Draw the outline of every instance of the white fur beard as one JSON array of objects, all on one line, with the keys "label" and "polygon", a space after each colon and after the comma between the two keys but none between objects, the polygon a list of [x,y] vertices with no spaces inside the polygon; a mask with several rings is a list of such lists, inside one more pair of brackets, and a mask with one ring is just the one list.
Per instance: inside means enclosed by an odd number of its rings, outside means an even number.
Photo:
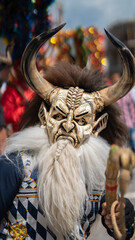
[{"label": "white fur beard", "polygon": [[82,180],[80,176],[81,172],[81,166],[76,154],[76,150],[72,147],[71,143],[66,140],[60,140],[51,147],[48,151],[46,156],[44,151],[41,150],[38,157],[39,161],[38,165],[39,167],[38,189],[38,193],[39,199],[43,208],[47,219],[51,226],[60,233],[66,235],[69,233],[75,233],[77,225],[81,218],[83,214],[83,204],[86,198],[86,191],[85,184]]},{"label": "white fur beard", "polygon": [[[39,201],[40,201],[46,216],[48,222],[51,226],[51,230],[57,229],[61,234],[74,233],[83,213],[83,204],[85,200],[87,200],[87,193],[89,193],[91,192],[93,188],[104,189],[105,173],[106,166],[109,150],[109,146],[105,140],[99,137],[90,136],[77,150],[66,140],[61,140],[51,146],[50,146],[47,133],[45,129],[41,129],[38,125],[24,130],[16,134],[9,139],[9,144],[6,153],[8,153],[19,150],[19,151],[26,150],[33,150],[36,155],[36,162],[33,162],[33,167],[38,166],[39,173],[38,176],[38,189]],[[86,194],[86,187],[87,185],[87,192]]]},{"label": "white fur beard", "polygon": [[91,136],[79,147],[81,148],[76,149],[78,153],[78,158],[80,159],[81,169],[81,176],[83,180],[83,181],[87,187],[87,190],[89,194],[91,192],[93,188],[102,189],[104,188],[105,180],[105,171],[108,157],[110,148],[109,144],[102,138],[98,136],[98,137]]},{"label": "white fur beard", "polygon": [[[83,210],[84,202],[87,201],[88,197],[87,193],[92,192],[92,188],[103,189],[104,187],[105,175],[105,171],[109,148],[108,144],[100,137],[97,138],[93,137],[85,142],[79,149],[75,149],[68,140],[61,140],[51,146],[47,153],[44,150],[44,146],[37,157],[38,161],[39,176],[38,179],[38,191],[39,199],[44,210],[47,219],[52,228],[63,234],[74,233],[74,235],[79,224],[83,214]],[[87,187],[87,192],[86,191],[86,185]]]}]

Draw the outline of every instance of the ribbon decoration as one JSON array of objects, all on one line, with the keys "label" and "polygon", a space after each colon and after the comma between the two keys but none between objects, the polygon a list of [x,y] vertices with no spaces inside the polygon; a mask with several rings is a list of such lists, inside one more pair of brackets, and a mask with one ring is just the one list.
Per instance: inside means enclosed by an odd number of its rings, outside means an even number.
[{"label": "ribbon decoration", "polygon": [[[135,155],[131,149],[118,147],[117,145],[111,145],[110,151],[107,163],[107,167],[105,172],[106,178],[106,186],[105,184],[106,194],[107,214],[111,214],[112,223],[113,227],[114,234],[117,240],[125,240],[126,236],[126,232],[125,221],[124,222],[125,216],[125,212],[123,207],[124,203],[124,194],[126,193],[130,179],[130,176],[132,168],[135,167]],[[118,228],[118,226],[116,221],[115,212],[116,204],[117,206],[118,202],[119,201],[120,204],[120,223]],[[120,196],[119,200],[118,200],[118,182],[119,184],[119,190]]]}]

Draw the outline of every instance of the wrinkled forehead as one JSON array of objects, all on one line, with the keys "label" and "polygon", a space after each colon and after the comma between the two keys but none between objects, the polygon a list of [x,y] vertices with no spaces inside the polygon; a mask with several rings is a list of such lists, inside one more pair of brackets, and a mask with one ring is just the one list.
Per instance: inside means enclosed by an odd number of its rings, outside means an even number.
[{"label": "wrinkled forehead", "polygon": [[104,104],[99,92],[87,93],[83,91],[85,90],[78,88],[80,87],[71,87],[68,89],[64,89],[58,88],[54,90],[50,97],[50,102],[53,107],[57,107],[56,106],[61,108],[64,107],[68,110],[69,109],[73,109],[75,112],[75,109],[81,108],[86,108],[86,110],[88,110],[92,109],[92,111],[100,111],[104,108]]}]

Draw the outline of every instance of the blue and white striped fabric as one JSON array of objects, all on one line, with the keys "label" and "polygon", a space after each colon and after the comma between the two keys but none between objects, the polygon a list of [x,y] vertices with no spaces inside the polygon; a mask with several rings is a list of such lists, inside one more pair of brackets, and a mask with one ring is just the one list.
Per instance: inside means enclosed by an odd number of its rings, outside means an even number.
[{"label": "blue and white striped fabric", "polygon": [[[16,193],[11,205],[3,216],[0,226],[0,239],[4,240],[9,239],[19,240],[24,239],[28,240],[32,239],[33,240],[54,240],[58,239],[60,240],[65,239],[63,235],[60,237],[53,233],[47,225],[45,216],[40,208],[37,193],[37,181],[36,183],[38,173],[37,169],[32,170],[32,156],[24,153],[21,159],[19,156],[18,158],[20,162],[23,162],[23,168],[21,164],[20,171],[24,173],[24,177],[19,186],[20,178],[17,183],[15,181],[14,184],[17,184]],[[95,221],[97,215],[100,207],[100,202],[104,191],[96,189],[91,193],[89,195],[89,199],[86,203],[84,211],[84,215],[81,222],[81,226],[78,226],[77,234],[79,238],[76,237],[71,234],[69,238],[70,240],[75,239],[87,239],[90,233],[90,228],[91,224]],[[7,180],[9,177],[9,184],[12,179],[10,175],[11,165],[7,173]],[[6,190],[1,194],[5,194],[7,199],[8,192]],[[0,210],[1,212],[2,205],[0,201]],[[12,166],[13,168],[17,168],[13,163]],[[11,161],[15,157],[13,154]],[[3,163],[1,161],[0,165]],[[18,186],[20,187],[18,191]]]}]

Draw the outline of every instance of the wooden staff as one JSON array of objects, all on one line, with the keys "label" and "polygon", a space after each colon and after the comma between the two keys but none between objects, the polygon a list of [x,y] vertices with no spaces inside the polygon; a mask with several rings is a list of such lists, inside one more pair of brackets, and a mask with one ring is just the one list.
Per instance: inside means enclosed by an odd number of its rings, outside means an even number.
[{"label": "wooden staff", "polygon": [[[120,240],[124,240],[126,236],[126,232],[125,223],[123,220],[125,219],[125,214],[123,206],[124,204],[124,195],[128,187],[129,182],[130,180],[130,176],[131,170],[135,165],[135,154],[128,148],[120,148],[116,145],[112,145],[110,149],[109,157],[107,162],[107,166],[105,174],[106,176],[106,187],[105,185],[106,191],[106,192],[107,213],[111,215],[112,223],[114,232],[116,239]],[[115,216],[115,210],[116,206],[118,203],[118,178],[120,178],[119,182],[120,184],[120,189],[119,187],[120,193],[120,200],[119,198],[120,206],[120,220],[119,229],[118,227]],[[120,227],[120,232],[119,230]]]}]

